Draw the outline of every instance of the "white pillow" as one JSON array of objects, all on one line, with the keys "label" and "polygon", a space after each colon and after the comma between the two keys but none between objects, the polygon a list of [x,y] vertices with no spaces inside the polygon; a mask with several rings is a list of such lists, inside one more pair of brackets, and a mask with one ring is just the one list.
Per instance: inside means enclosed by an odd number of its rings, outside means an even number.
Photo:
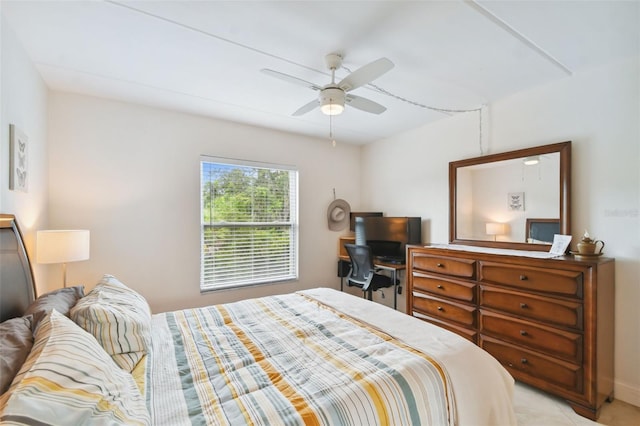
[{"label": "white pillow", "polygon": [[151,311],[144,297],[126,286],[111,275],[104,275],[101,281],[83,298],[79,300],[70,313],[70,317],[79,325],[94,336],[107,353],[111,355],[116,363],[130,373],[148,351],[150,344]]},{"label": "white pillow", "polygon": [[98,425],[111,424],[150,425],[149,412],[132,376],[118,367],[104,351],[92,336],[56,310],[52,310],[44,318],[37,329],[33,348],[22,368],[14,380],[8,392],[0,397],[0,423],[23,425],[43,424],[60,425]]}]

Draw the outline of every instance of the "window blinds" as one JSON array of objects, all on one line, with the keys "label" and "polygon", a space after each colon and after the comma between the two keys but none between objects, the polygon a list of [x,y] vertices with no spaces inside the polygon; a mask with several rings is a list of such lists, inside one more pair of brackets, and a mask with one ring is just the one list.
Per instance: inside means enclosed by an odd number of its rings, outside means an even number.
[{"label": "window blinds", "polygon": [[209,157],[202,157],[201,164],[201,291],[297,279],[297,171],[292,167]]}]

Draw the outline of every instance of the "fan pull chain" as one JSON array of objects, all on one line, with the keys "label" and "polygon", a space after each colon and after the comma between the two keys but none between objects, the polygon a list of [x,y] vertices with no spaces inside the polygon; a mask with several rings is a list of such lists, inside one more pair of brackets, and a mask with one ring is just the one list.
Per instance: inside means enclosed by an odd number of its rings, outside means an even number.
[{"label": "fan pull chain", "polygon": [[332,142],[332,147],[335,148],[336,146],[336,142],[334,138],[333,139],[332,122],[332,115],[329,115],[330,125],[330,132],[329,136]]}]

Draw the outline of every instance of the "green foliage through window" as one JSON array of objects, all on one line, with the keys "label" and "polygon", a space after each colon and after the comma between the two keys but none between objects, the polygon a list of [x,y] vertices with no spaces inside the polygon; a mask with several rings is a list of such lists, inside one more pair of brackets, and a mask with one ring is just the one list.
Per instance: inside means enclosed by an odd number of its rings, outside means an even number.
[{"label": "green foliage through window", "polygon": [[297,277],[297,171],[289,167],[206,157],[202,157],[201,165],[201,290],[232,287],[294,279]]}]

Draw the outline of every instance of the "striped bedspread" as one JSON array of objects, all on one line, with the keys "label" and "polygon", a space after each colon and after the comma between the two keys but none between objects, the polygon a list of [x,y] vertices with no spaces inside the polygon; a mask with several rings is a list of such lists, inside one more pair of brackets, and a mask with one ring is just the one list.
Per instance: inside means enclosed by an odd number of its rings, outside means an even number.
[{"label": "striped bedspread", "polygon": [[153,423],[157,425],[242,425],[246,424],[267,425],[455,425],[455,406],[446,372],[434,359],[305,295],[297,293],[153,315],[153,346],[149,361],[146,395]]}]

